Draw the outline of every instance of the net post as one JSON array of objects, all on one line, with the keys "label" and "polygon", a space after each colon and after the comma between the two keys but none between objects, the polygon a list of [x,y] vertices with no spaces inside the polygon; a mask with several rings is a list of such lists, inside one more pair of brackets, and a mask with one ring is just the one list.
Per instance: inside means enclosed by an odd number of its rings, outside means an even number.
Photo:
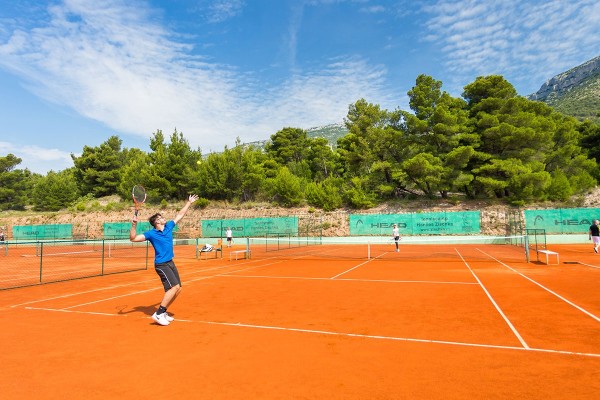
[{"label": "net post", "polygon": [[43,283],[43,242],[38,242],[37,246],[36,244],[36,250],[38,245],[40,246],[40,253],[39,255],[40,263],[39,272],[40,270],[39,278],[39,282],[42,283]]},{"label": "net post", "polygon": [[[102,277],[104,275],[105,257],[105,245],[106,243],[104,237],[102,240],[102,255],[101,260],[102,258],[101,267],[101,273]],[[108,255],[110,258],[110,250],[109,248]]]},{"label": "net post", "polygon": [[526,258],[527,263],[530,263],[530,258],[529,241],[528,234],[526,231],[526,233],[524,236],[524,243]]}]

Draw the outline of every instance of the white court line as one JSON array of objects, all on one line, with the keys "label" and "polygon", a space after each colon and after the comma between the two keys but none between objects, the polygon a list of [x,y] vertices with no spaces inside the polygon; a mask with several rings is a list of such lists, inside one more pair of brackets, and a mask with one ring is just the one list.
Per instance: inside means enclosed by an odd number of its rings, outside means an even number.
[{"label": "white court line", "polygon": [[[395,341],[436,344],[469,347],[534,352],[591,357],[596,357],[600,358],[600,354],[536,348],[526,348],[522,347],[472,343],[451,341],[398,337],[379,335],[373,335],[328,331],[309,329],[285,327],[249,324],[238,322],[223,322],[199,320],[177,319],[176,322],[194,323],[234,327],[283,331],[335,336]],[[128,317],[128,315],[112,314],[89,312],[33,307],[26,307],[24,309],[40,311],[61,312],[85,314],[119,317]],[[151,317],[140,317],[146,319]]]},{"label": "white court line", "polygon": [[374,259],[370,259],[357,265],[352,268],[345,271],[330,278],[331,280],[335,279],[340,276],[348,273],[355,269],[368,263],[375,259],[378,258],[388,253],[384,253],[380,255],[374,258]]},{"label": "white court line", "polygon": [[582,265],[593,268],[598,269],[600,269],[600,267],[598,266],[593,265],[584,263],[582,262],[577,262],[577,264]]},{"label": "white court line", "polygon": [[[163,286],[158,285],[152,288],[128,293],[116,296],[113,296],[105,298],[90,302],[82,303],[63,308],[60,310],[67,310],[88,305],[116,299],[148,292],[153,291],[159,290],[163,290]],[[226,276],[226,274],[214,274],[216,275],[203,276],[198,278],[193,279],[189,279],[185,282],[189,283],[204,280],[211,279],[215,277]],[[238,270],[228,272],[227,274],[246,270],[256,268],[256,266],[252,266],[254,267],[250,267]],[[84,294],[104,289],[96,289],[91,291],[77,293],[80,294]],[[34,301],[22,304],[22,305],[36,303],[44,300],[40,300],[38,301]],[[69,295],[56,297],[54,299],[65,297],[69,297],[76,294]],[[126,285],[120,285],[123,286],[133,285],[132,284],[128,284]],[[222,269],[220,268],[210,268],[213,269]],[[149,281],[142,281],[144,282],[150,282]],[[16,306],[10,306],[15,308]]]},{"label": "white court line", "polygon": [[495,301],[489,292],[483,284],[457,249],[455,249],[456,252],[462,260],[471,273],[485,293],[498,312],[502,317],[509,327],[513,333],[517,338],[525,349],[529,349],[529,347],[522,337]]},{"label": "white court line", "polygon": [[[35,300],[17,304],[8,307],[13,308],[31,304],[60,299],[87,294],[101,291],[114,289],[141,284],[151,282],[156,282],[156,278],[151,279],[147,279],[125,284],[110,286],[101,288],[78,292],[63,295]],[[204,272],[219,269],[224,269],[230,266],[222,266],[220,267],[213,267],[197,271],[193,273],[190,273],[190,275],[195,275]],[[163,289],[160,285],[151,290]],[[187,280],[188,283],[195,280]],[[216,276],[220,276],[218,275],[214,275],[210,277]]]},{"label": "white court line", "polygon": [[155,281],[155,279],[151,280],[138,281],[126,284],[112,286],[73,293],[52,297],[36,300],[30,301],[9,306],[11,308],[13,308],[36,303],[53,300],[71,297],[79,295],[87,294],[101,291],[108,290],[130,286],[152,281]]},{"label": "white court line", "polygon": [[504,266],[514,272],[526,279],[560,299],[597,321],[600,322],[600,317],[597,316],[577,305],[555,292],[532,279],[520,272],[516,270],[504,263],[498,260],[492,256],[479,249],[476,249]]},{"label": "white court line", "polygon": [[[446,284],[469,285],[479,285],[475,282],[442,281],[434,281],[412,280],[389,280],[367,279],[345,278],[336,279],[337,282],[349,281],[364,282],[402,283],[438,284]],[[279,279],[302,280],[332,280],[332,278],[308,277],[286,276],[272,276],[250,275],[221,275],[224,277],[234,278],[267,279]]]}]

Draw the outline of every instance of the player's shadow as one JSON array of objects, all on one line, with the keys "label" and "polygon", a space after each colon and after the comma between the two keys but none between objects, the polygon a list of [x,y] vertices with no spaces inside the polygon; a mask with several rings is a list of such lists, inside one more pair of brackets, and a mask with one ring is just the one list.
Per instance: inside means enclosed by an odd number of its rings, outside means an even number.
[{"label": "player's shadow", "polygon": [[130,309],[127,305],[123,306],[118,306],[118,314],[120,315],[124,315],[136,313],[141,313],[150,316],[155,312],[159,304],[160,303],[157,303],[153,305],[143,306],[136,306]]}]

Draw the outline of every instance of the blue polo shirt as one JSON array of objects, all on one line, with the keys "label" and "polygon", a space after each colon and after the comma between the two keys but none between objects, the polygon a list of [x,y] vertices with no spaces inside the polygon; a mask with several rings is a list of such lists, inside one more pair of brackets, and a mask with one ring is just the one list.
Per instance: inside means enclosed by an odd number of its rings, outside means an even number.
[{"label": "blue polo shirt", "polygon": [[171,220],[165,224],[163,231],[160,231],[155,228],[152,229],[143,233],[145,237],[152,245],[155,251],[155,264],[164,263],[170,261],[174,258],[173,243],[173,230],[175,226],[175,222]]}]

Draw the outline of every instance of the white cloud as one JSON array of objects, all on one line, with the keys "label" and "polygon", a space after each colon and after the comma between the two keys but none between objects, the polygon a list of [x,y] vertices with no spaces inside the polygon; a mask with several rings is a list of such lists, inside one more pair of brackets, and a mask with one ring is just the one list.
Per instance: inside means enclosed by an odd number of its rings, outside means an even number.
[{"label": "white cloud", "polygon": [[209,22],[214,23],[219,23],[229,19],[238,15],[242,12],[244,5],[244,0],[218,0],[211,3],[208,8],[208,14],[207,18]]},{"label": "white cloud", "polygon": [[49,149],[33,145],[23,146],[16,146],[7,142],[0,142],[0,153],[5,154],[12,154],[21,159],[21,163],[14,168],[21,169],[28,168],[30,171],[42,174],[46,174],[50,170],[60,171],[73,166],[73,162],[70,153],[53,148]]},{"label": "white cloud", "polygon": [[600,3],[594,0],[555,1],[549,0],[506,0],[502,1],[490,0],[438,0],[423,7],[423,11],[431,16],[427,23],[428,34],[426,40],[438,43],[444,54],[446,67],[456,72],[454,85],[464,85],[479,75],[501,74],[516,86],[528,87],[534,92],[538,87],[531,87],[532,82],[538,84],[554,75],[588,60],[600,54]]},{"label": "white cloud", "polygon": [[[385,106],[387,97],[383,89],[384,67],[370,65],[359,58],[334,60],[322,71],[299,71],[278,87],[259,87],[235,67],[207,61],[199,56],[192,56],[192,46],[173,39],[176,35],[154,21],[151,10],[123,1],[98,2],[90,0],[68,0],[61,4],[50,7],[49,21],[38,22],[39,26],[26,30],[14,30],[8,41],[0,44],[0,65],[25,79],[30,90],[49,101],[69,107],[86,117],[103,123],[114,131],[148,137],[159,128],[169,135],[176,127],[194,147],[199,145],[203,151],[220,151],[226,145],[233,145],[237,136],[244,142],[264,139],[284,126],[310,127],[327,122],[339,122],[347,113],[348,104],[363,96]],[[241,1],[218,2],[223,13],[242,5]],[[196,48],[201,48],[202,43],[195,43]]]}]

